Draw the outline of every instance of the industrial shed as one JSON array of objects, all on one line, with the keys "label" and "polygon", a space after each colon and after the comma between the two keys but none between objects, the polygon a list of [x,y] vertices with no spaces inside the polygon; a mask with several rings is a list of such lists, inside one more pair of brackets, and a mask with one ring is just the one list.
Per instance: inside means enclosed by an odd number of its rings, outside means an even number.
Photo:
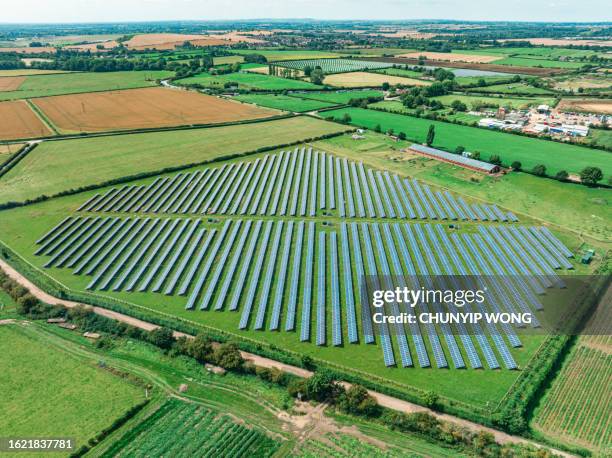
[{"label": "industrial shed", "polygon": [[412,144],[409,148],[410,151],[425,155],[432,158],[457,165],[469,169],[490,174],[494,174],[500,172],[500,166],[470,158],[429,147],[418,144]]}]

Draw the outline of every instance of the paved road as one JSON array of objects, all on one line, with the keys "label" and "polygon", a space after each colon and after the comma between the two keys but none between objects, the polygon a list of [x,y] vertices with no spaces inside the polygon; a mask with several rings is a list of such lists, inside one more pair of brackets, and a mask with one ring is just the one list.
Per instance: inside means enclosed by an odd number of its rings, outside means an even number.
[{"label": "paved road", "polygon": [[[542,447],[541,445],[518,436],[514,436],[455,416],[440,413],[422,406],[370,390],[368,390],[381,406],[405,413],[426,412],[441,420],[456,424],[474,432],[485,431],[491,433],[499,444],[510,443],[518,443],[527,444],[537,447]],[[57,304],[70,308],[84,304],[58,298],[47,293],[38,287],[0,258],[0,268],[11,278],[30,291],[30,293],[40,300],[49,304]],[[312,376],[313,372],[294,366],[246,352],[241,352],[244,359],[252,362],[257,366],[269,368],[276,368],[291,374],[306,378]],[[149,331],[157,328],[160,326],[120,313],[95,306],[90,306],[94,313]],[[565,457],[573,457],[573,455],[554,449],[550,449],[553,453]],[[175,331],[173,335],[177,338],[183,336],[190,338],[194,336]],[[347,383],[342,384],[347,388],[351,385]]]}]

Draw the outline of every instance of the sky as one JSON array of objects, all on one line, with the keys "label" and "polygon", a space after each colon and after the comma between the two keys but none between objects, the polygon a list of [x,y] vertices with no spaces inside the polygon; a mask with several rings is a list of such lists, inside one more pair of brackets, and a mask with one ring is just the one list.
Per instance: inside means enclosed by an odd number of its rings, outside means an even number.
[{"label": "sky", "polygon": [[612,11],[609,0],[586,0],[579,2],[572,0],[337,0],[16,0],[0,0],[0,23],[41,22],[118,22],[168,20],[220,20],[270,18],[358,19],[382,20],[387,19],[442,19],[475,20],[540,21],[612,21]]}]

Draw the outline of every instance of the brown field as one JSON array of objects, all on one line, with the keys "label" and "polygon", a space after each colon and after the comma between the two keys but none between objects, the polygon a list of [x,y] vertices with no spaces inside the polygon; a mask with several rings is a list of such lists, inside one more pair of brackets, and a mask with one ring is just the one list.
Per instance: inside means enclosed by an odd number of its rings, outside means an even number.
[{"label": "brown field", "polygon": [[6,160],[6,156],[2,156],[16,153],[24,144],[22,143],[16,143],[14,144],[0,144],[0,163],[1,163]]},{"label": "brown field", "polygon": [[392,85],[399,84],[413,86],[424,86],[432,84],[425,81],[410,78],[387,75],[375,73],[361,72],[349,72],[330,75],[325,77],[324,83],[334,86],[343,87],[370,87],[381,86],[385,81]]},{"label": "brown field", "polygon": [[228,33],[220,34],[213,34],[209,35],[210,38],[224,40],[232,42],[257,43],[263,43],[266,41],[258,39],[248,35],[256,35],[261,33],[256,31],[248,32],[241,32],[233,31]]},{"label": "brown field", "polygon": [[574,111],[598,113],[612,114],[612,99],[566,99],[561,100],[557,108],[560,111]]},{"label": "brown field", "polygon": [[20,54],[29,54],[52,53],[56,53],[56,48],[52,47],[10,47],[5,48],[0,48],[0,52],[6,53],[10,52],[14,52]]},{"label": "brown field", "polygon": [[579,88],[590,89],[599,89],[608,88],[612,87],[612,81],[606,79],[600,78],[578,78],[560,81],[555,84],[555,89],[572,90],[578,90]]},{"label": "brown field", "polygon": [[228,44],[228,41],[215,38],[210,38],[205,35],[193,34],[156,33],[151,34],[144,34],[136,35],[124,43],[127,48],[138,50],[150,49],[163,50],[171,50],[187,41],[191,43],[195,46],[211,46]]},{"label": "brown field", "polygon": [[[105,52],[109,50],[118,46],[118,42],[114,40],[109,41],[94,43],[90,43],[78,45],[72,45],[66,46],[62,49],[67,49],[80,51],[84,52],[88,50],[92,52]],[[103,49],[98,49],[98,45],[103,46]]]},{"label": "brown field", "polygon": [[534,45],[557,46],[581,45],[586,46],[597,46],[608,47],[612,46],[612,40],[586,40],[564,39],[538,38],[522,38],[520,39],[502,39],[497,41],[503,42],[506,41],[528,41]]},{"label": "brown field", "polygon": [[411,52],[413,53],[401,54],[396,57],[412,58],[417,59],[421,56],[425,56],[426,59],[442,61],[477,63],[487,63],[502,59],[505,57],[497,55],[499,56],[476,55],[453,53],[422,52],[421,52]]},{"label": "brown field", "polygon": [[[254,73],[256,73],[268,75],[269,73],[269,67],[267,66],[263,66],[261,67],[249,68],[244,70],[244,71]],[[298,72],[298,74],[300,73],[302,72]]]},{"label": "brown field", "polygon": [[60,130],[67,133],[74,132],[91,132],[111,130],[164,127],[183,125],[219,123],[270,117],[280,113],[279,111],[230,101],[189,91],[153,87],[149,88],[75,94],[40,98],[32,100]]},{"label": "brown field", "polygon": [[18,100],[14,101],[0,102],[0,119],[4,120],[0,124],[0,139],[7,140],[22,138],[28,138],[46,136],[51,134],[51,132],[31,109],[25,101]]},{"label": "brown field", "polygon": [[12,91],[17,90],[26,78],[25,76],[11,76],[7,77],[0,77],[0,92],[7,91]]}]

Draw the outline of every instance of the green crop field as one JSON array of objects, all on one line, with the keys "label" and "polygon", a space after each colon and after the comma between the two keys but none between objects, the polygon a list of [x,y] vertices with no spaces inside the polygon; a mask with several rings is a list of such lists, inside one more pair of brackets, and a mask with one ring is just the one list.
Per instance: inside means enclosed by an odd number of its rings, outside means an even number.
[{"label": "green crop field", "polygon": [[119,417],[145,397],[142,389],[70,353],[51,341],[41,337],[33,330],[21,325],[0,325],[0,377],[6,390],[0,400],[0,431],[7,437],[31,437],[35,431],[37,437],[74,438],[78,448],[110,425]]},{"label": "green crop field", "polygon": [[457,94],[450,94],[433,98],[439,101],[448,107],[454,100],[458,100],[466,104],[470,109],[481,104],[489,104],[504,107],[509,107],[521,109],[540,104],[554,105],[555,101],[555,98],[533,97],[534,98],[500,96],[496,97],[478,96],[473,96]]},{"label": "green crop field", "polygon": [[28,76],[18,90],[12,91],[0,92],[0,101],[27,98],[86,92],[136,88],[158,85],[156,80],[171,77],[175,73],[168,71],[127,71],[123,72],[77,73],[69,73]]},{"label": "green crop field", "polygon": [[609,404],[610,400],[609,389],[612,379],[612,341],[609,336],[581,336],[577,346],[552,384],[550,389],[542,399],[534,415],[533,425],[537,431],[559,440],[599,451],[605,456],[610,450],[612,431],[609,426],[610,417]]},{"label": "green crop field", "polygon": [[213,75],[206,73],[202,73],[192,77],[176,80],[175,83],[186,86],[193,85],[198,85],[215,88],[224,88],[226,83],[233,83],[237,84],[239,88],[246,89],[273,90],[286,90],[315,89],[317,86],[309,82],[278,77],[254,73],[242,72],[219,75]]},{"label": "green crop field", "polygon": [[307,50],[296,49],[298,50],[257,49],[249,49],[247,50],[235,49],[231,51],[236,54],[240,54],[244,55],[249,54],[259,54],[264,56],[270,62],[285,60],[318,59],[325,58],[343,57],[339,54],[334,52]]},{"label": "green crop field", "polygon": [[420,78],[424,75],[422,73],[413,70],[409,70],[401,68],[394,68],[390,67],[392,68],[388,68],[377,70],[372,70],[373,72],[389,75],[406,77],[413,78]]},{"label": "green crop field", "polygon": [[247,124],[212,128],[123,135],[119,136],[45,142],[36,148],[0,179],[0,202],[19,201],[34,198],[43,194],[50,195],[73,188],[86,186],[122,177],[179,165],[212,160],[220,156],[243,153],[263,147],[289,143],[345,130],[347,127],[307,117],[292,118],[259,123],[255,128]]},{"label": "green crop field", "polygon": [[243,95],[235,97],[234,99],[244,102],[256,104],[265,107],[273,108],[281,110],[296,112],[307,112],[335,106],[338,104],[319,101],[318,100],[301,98],[285,95],[276,94],[272,95],[261,95],[254,94],[250,95]]},{"label": "green crop field", "polygon": [[415,49],[405,48],[399,48],[385,47],[383,48],[348,48],[338,49],[334,50],[334,52],[351,55],[357,55],[361,57],[372,56],[380,57],[385,55],[388,56],[392,56],[401,54],[409,53],[417,51]]},{"label": "green crop field", "polygon": [[272,456],[279,447],[276,442],[261,432],[238,424],[228,417],[194,404],[180,401],[176,399],[169,399],[159,409],[120,439],[101,456],[110,458],[118,455],[137,456],[222,456],[263,458]]},{"label": "green crop field", "polygon": [[545,88],[538,88],[522,83],[506,83],[502,84],[494,85],[483,87],[470,88],[470,91],[488,93],[493,93],[531,95],[548,95],[553,94],[553,91]]},{"label": "green crop field", "polygon": [[513,75],[509,75],[505,76],[472,76],[456,77],[455,80],[460,86],[473,86],[479,84],[480,80],[484,80],[486,84],[492,83],[503,82],[509,81]]},{"label": "green crop field", "polygon": [[348,104],[351,99],[360,99],[372,97],[383,97],[384,95],[383,91],[377,90],[343,90],[341,91],[299,92],[294,92],[289,94],[289,96],[322,101],[337,104]]},{"label": "green crop field", "polygon": [[239,55],[232,55],[228,56],[213,57],[213,62],[215,66],[220,65],[228,64],[239,63],[244,61],[244,57]]},{"label": "green crop field", "polygon": [[[437,110],[435,112],[438,116],[443,116],[450,121],[456,121],[460,123],[471,125],[478,122],[481,117],[479,116],[471,115],[466,112],[458,112],[452,113],[453,109],[448,108]],[[402,102],[394,100],[382,101],[368,105],[368,107],[382,109],[396,113],[412,115],[416,116],[417,109],[405,107]],[[425,114],[433,113],[435,111],[427,110],[426,109]],[[327,113],[321,113],[325,115]]]},{"label": "green crop field", "polygon": [[584,64],[579,62],[563,61],[550,60],[524,57],[509,57],[493,62],[497,65],[504,65],[522,67],[537,67],[550,68],[573,69],[581,68]]},{"label": "green crop field", "polygon": [[430,125],[435,125],[436,133],[433,145],[452,151],[458,146],[463,146],[469,151],[479,151],[484,159],[494,154],[500,155],[504,164],[508,164],[516,160],[520,161],[525,169],[530,169],[539,164],[545,164],[550,175],[562,169],[571,172],[580,172],[585,166],[598,166],[608,178],[612,173],[612,156],[606,152],[583,147],[530,138],[489,130],[433,121],[425,119],[358,108],[345,108],[336,110],[326,111],[325,115],[340,119],[346,114],[350,115],[353,125],[372,129],[379,124],[384,132],[391,128],[397,133],[404,132],[410,140],[420,143],[424,142]]}]

